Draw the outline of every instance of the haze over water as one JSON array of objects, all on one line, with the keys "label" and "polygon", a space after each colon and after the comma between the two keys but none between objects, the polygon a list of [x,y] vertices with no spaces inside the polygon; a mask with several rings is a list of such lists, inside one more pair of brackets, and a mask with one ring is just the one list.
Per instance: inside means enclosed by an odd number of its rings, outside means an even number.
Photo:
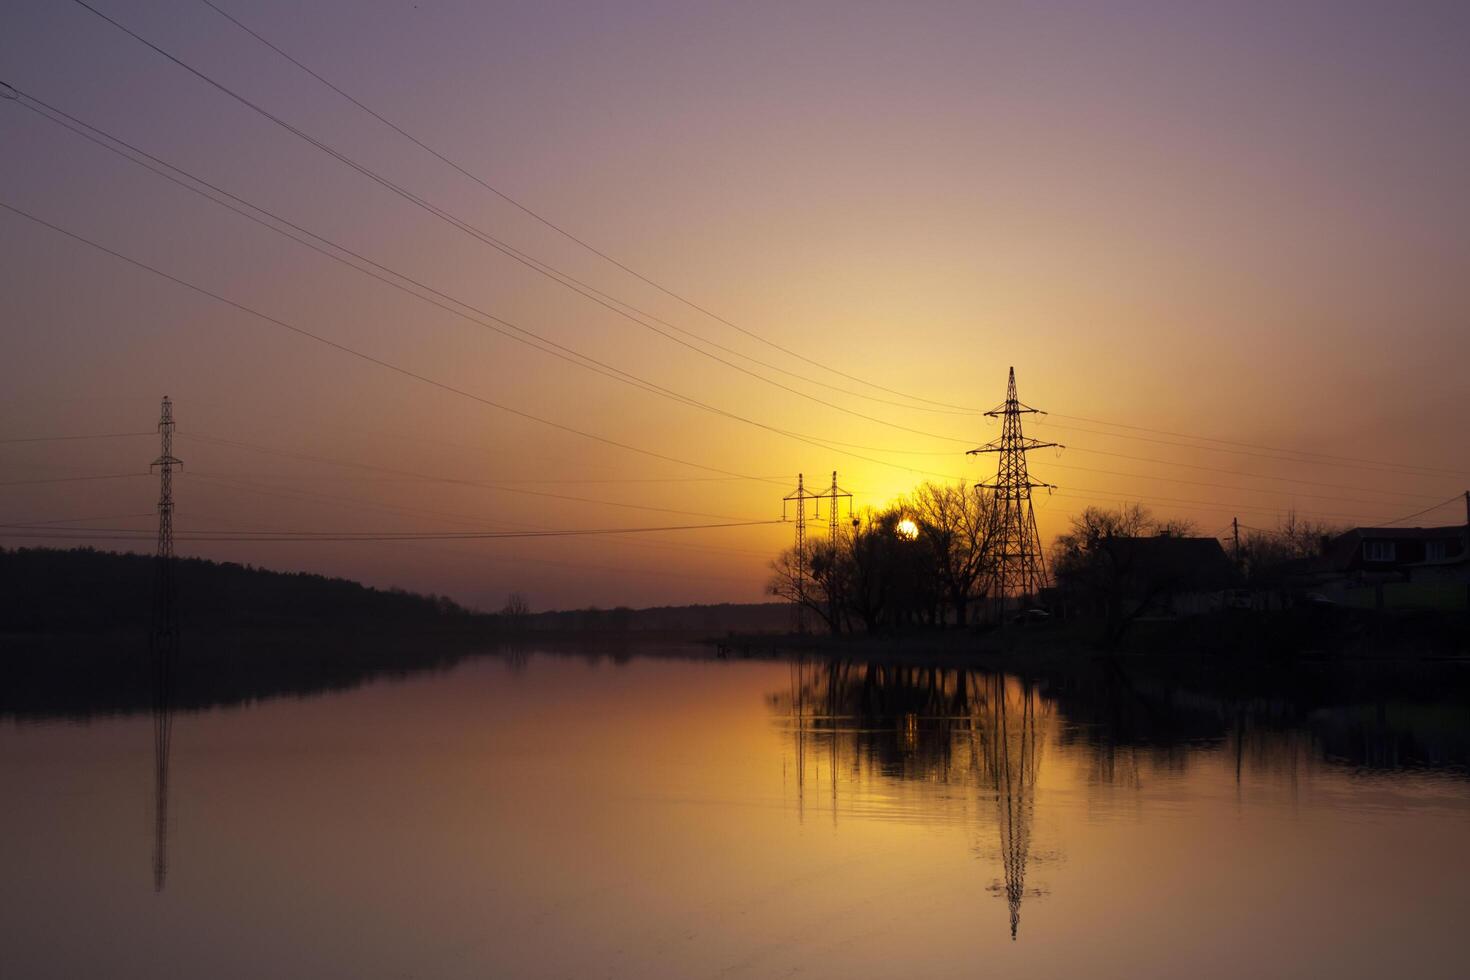
[{"label": "haze over water", "polygon": [[1463,711],[1396,700],[1293,712],[1286,701],[1244,701],[1144,687],[1079,688],[966,670],[627,657],[515,654],[337,693],[176,714],[173,729],[165,879],[155,892],[152,745],[147,714],[92,719],[8,718],[0,729],[0,840],[0,974],[7,977],[166,976],[868,977],[873,976],[1463,976],[1462,917],[1470,902],[1470,796]]}]

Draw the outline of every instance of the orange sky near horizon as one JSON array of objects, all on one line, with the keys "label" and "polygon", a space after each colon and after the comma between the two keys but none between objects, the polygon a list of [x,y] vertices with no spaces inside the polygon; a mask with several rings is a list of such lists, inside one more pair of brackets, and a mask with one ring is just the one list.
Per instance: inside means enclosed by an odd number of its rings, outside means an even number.
[{"label": "orange sky near horizon", "polygon": [[[195,0],[94,4],[130,29],[461,222],[530,258],[525,264],[313,148],[75,4],[20,0],[0,38],[0,77],[26,98],[0,102],[0,202],[381,363],[353,357],[0,209],[0,523],[151,529],[153,435],[35,442],[49,437],[151,432],[164,392],[176,402],[179,534],[252,530],[373,531],[637,527],[775,520],[800,471],[821,488],[834,469],[859,506],[880,506],[924,479],[990,479],[995,459],[963,455],[1000,434],[988,418],[1014,365],[1023,401],[1053,413],[1028,419],[1028,434],[1068,446],[1032,454],[1032,475],[1060,488],[1036,501],[1044,540],[1084,506],[1140,501],[1214,535],[1231,522],[1271,528],[1289,511],[1339,524],[1463,522],[1470,295],[1470,132],[1464,125],[1470,10],[1454,3],[1394,11],[1368,4],[1238,5],[1213,10],[1160,3],[1027,5],[677,5],[219,2],[241,22],[468,171],[646,278],[599,257],[415,146]],[[181,542],[179,552],[437,592],[489,610],[519,590],[538,608],[761,600],[768,560],[792,538],[789,524],[639,535],[439,542]],[[36,98],[435,291],[433,303],[386,285],[191,193],[42,118]],[[46,543],[35,529],[0,531],[0,546]],[[519,326],[562,357],[507,338]],[[539,262],[583,284],[573,289],[530,267]]]}]

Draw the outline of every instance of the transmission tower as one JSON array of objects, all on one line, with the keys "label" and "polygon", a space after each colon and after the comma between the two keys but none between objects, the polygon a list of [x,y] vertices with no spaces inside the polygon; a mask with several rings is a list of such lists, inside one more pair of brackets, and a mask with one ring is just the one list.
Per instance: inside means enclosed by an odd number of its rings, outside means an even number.
[{"label": "transmission tower", "polygon": [[1005,403],[984,414],[1004,420],[1000,438],[967,454],[998,453],[997,475],[994,483],[976,485],[993,491],[993,539],[996,550],[990,586],[997,608],[998,619],[1003,623],[1008,596],[1035,597],[1046,583],[1045,565],[1031,500],[1031,491],[1036,488],[1052,489],[1053,485],[1029,480],[1026,453],[1032,450],[1060,445],[1023,436],[1021,415],[1041,411],[1019,402],[1013,366],[1009,373],[1008,388]]},{"label": "transmission tower", "polygon": [[840,503],[845,498],[848,502],[849,517],[852,516],[852,494],[841,489],[837,481],[837,473],[833,470],[831,486],[826,492],[816,496],[816,516],[820,518],[821,503],[825,500],[829,502],[829,546],[830,552],[826,567],[829,626],[833,633],[838,633],[838,594],[833,577],[836,571],[836,556],[840,531]]},{"label": "transmission tower", "polygon": [[174,425],[171,399],[163,396],[158,426],[161,453],[149,468],[157,468],[160,479],[160,492],[157,508],[159,517],[155,566],[156,587],[152,637],[155,651],[170,651],[177,640],[177,628],[175,604],[173,530],[173,506],[172,486],[173,468],[183,463],[171,454]]},{"label": "transmission tower", "polygon": [[821,500],[829,501],[829,543],[835,548],[838,540],[840,511],[840,500],[844,499],[848,501],[849,517],[852,513],[851,501],[852,494],[840,488],[837,481],[837,473],[833,470],[832,477],[832,483],[829,489],[822,494],[814,495],[816,502],[815,516],[820,517]]},{"label": "transmission tower", "polygon": [[805,609],[808,559],[807,561],[806,534],[807,501],[815,501],[819,495],[804,489],[804,475],[799,473],[797,490],[783,498],[783,520],[788,519],[788,505],[795,504],[795,555],[796,563],[795,582],[796,628],[798,633],[805,633]]},{"label": "transmission tower", "polygon": [[155,891],[163,890],[167,871],[167,806],[172,714],[172,679],[178,642],[178,628],[176,616],[175,565],[173,546],[173,508],[172,483],[173,467],[183,465],[172,453],[173,421],[171,401],[166,395],[162,400],[159,428],[161,455],[153,463],[160,475],[159,520],[156,556],[154,613],[151,633],[155,795],[155,841],[153,865]]}]

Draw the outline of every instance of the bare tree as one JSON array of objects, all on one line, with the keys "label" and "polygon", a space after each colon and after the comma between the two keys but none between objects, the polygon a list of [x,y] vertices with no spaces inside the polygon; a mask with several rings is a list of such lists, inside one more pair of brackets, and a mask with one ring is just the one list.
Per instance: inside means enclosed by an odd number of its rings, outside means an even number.
[{"label": "bare tree", "polygon": [[[785,549],[770,565],[772,575],[767,586],[768,593],[788,601],[814,613],[833,632],[838,632],[835,610],[828,591],[833,579],[829,550],[824,545],[808,556],[807,567],[799,572],[796,549]],[[822,555],[822,562],[815,561],[817,555]]]},{"label": "bare tree", "polygon": [[[1158,520],[1141,504],[1131,504],[1115,509],[1089,507],[1072,518],[1069,532],[1059,536],[1054,544],[1052,562],[1059,583],[1065,583],[1066,592],[1101,606],[1105,616],[1104,639],[1110,643],[1118,641],[1129,626],[1169,584],[1166,579],[1140,581],[1135,564],[1138,552],[1131,544],[1131,539],[1158,535],[1184,537],[1197,533],[1193,523],[1182,519]],[[1125,596],[1138,590],[1131,611],[1125,608]]]},{"label": "bare tree", "polygon": [[500,615],[507,626],[518,629],[524,627],[531,611],[526,597],[521,592],[512,592],[502,608]]},{"label": "bare tree", "polygon": [[982,596],[976,594],[976,585],[984,580],[990,570],[996,527],[992,495],[963,483],[948,485],[926,482],[918,487],[905,506],[912,512],[933,552],[939,581],[949,605],[954,611],[956,624],[963,627],[968,621],[968,608],[972,600]]}]

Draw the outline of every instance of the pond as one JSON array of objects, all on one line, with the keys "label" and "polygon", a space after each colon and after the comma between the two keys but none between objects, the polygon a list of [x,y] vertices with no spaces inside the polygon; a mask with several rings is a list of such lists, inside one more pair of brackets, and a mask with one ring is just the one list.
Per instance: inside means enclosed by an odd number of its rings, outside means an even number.
[{"label": "pond", "polygon": [[1085,682],[889,664],[732,661],[654,651],[616,658],[526,651],[465,659],[446,669],[372,681],[355,689],[174,713],[0,719],[0,977],[534,977],[1465,976],[1462,925],[1470,900],[1470,719],[1462,702],[1403,699],[1307,706],[1289,698],[1218,696],[1123,676]]}]

